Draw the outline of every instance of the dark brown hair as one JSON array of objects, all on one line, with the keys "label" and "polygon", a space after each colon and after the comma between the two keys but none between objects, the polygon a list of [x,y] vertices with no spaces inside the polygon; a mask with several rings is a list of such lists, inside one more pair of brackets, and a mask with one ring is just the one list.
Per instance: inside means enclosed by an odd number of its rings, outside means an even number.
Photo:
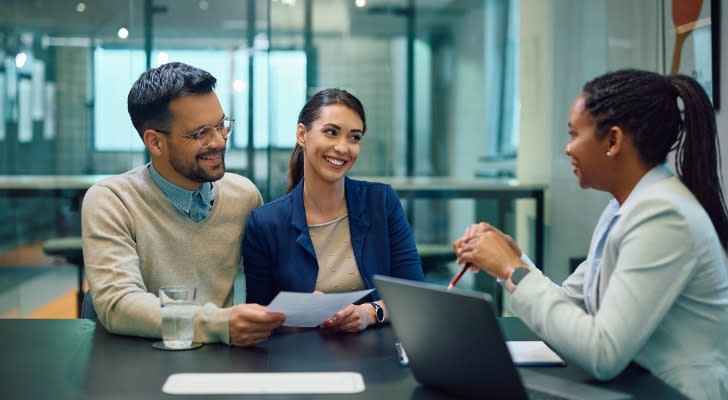
[{"label": "dark brown hair", "polygon": [[[336,104],[343,105],[357,113],[363,124],[362,134],[366,131],[366,122],[364,108],[360,101],[353,95],[345,90],[336,88],[330,88],[319,91],[310,98],[299,113],[298,124],[302,124],[308,132],[314,121],[319,118],[321,107]],[[289,166],[288,177],[289,183],[287,192],[293,190],[303,177],[303,149],[297,142],[292,152]]]}]

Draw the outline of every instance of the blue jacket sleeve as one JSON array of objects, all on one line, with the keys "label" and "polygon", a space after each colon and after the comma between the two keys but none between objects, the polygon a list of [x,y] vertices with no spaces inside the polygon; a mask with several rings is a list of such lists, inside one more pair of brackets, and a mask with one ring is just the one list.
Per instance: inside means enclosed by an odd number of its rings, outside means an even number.
[{"label": "blue jacket sleeve", "polygon": [[265,236],[261,226],[257,221],[255,210],[248,219],[246,226],[243,244],[243,263],[246,285],[246,302],[266,305],[270,303],[278,291],[273,276],[270,266],[274,259],[272,255]]}]

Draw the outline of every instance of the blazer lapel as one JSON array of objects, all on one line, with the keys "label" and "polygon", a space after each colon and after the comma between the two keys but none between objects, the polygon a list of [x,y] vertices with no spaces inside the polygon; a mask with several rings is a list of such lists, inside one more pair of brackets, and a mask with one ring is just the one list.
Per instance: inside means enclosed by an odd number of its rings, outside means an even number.
[{"label": "blazer lapel", "polygon": [[292,211],[291,225],[298,234],[296,242],[315,259],[317,258],[315,252],[306,221],[305,209],[303,203],[303,178],[301,180],[291,193]]},{"label": "blazer lapel", "polygon": [[347,205],[350,229],[351,243],[358,268],[362,270],[364,264],[362,260],[362,254],[366,236],[369,230],[370,226],[369,218],[366,212],[366,198],[365,193],[360,193],[365,189],[347,177],[345,179],[345,193]]}]

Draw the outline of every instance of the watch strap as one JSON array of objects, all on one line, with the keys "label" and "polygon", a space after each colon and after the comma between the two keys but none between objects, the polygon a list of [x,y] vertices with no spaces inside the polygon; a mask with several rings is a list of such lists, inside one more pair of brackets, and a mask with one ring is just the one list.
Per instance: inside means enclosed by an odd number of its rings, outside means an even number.
[{"label": "watch strap", "polygon": [[518,267],[512,272],[511,277],[511,281],[514,285],[518,285],[523,278],[530,272],[529,268],[522,267]]}]

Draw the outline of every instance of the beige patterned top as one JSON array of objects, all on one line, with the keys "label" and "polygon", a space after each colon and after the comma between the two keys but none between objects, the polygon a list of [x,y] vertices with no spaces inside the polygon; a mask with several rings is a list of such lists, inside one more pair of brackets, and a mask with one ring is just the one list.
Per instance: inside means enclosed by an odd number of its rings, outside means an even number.
[{"label": "beige patterned top", "polygon": [[350,240],[348,214],[337,219],[323,224],[309,225],[309,230],[317,258],[319,269],[315,289],[325,293],[344,292],[365,289],[366,287],[358,270]]}]

